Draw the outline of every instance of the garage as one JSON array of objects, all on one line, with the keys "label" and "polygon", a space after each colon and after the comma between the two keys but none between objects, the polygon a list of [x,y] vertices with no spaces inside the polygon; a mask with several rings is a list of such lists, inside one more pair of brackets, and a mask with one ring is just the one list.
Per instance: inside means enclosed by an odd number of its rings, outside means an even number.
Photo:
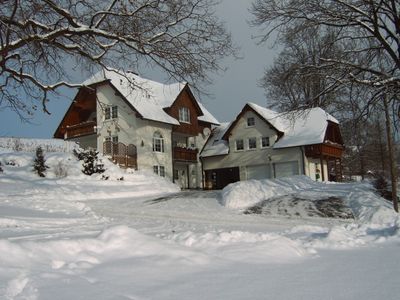
[{"label": "garage", "polygon": [[219,169],[207,170],[205,172],[205,188],[208,189],[222,189],[229,184],[232,183],[236,182],[240,180],[239,169],[238,167],[234,167],[230,168],[223,168]]},{"label": "garage", "polygon": [[275,175],[276,178],[285,177],[295,175],[299,175],[299,165],[298,161],[290,161],[288,162],[274,163],[274,167]]},{"label": "garage", "polygon": [[248,180],[253,179],[259,180],[262,179],[266,179],[271,178],[271,170],[270,165],[264,164],[263,165],[259,165],[247,166],[246,169],[247,178]]}]

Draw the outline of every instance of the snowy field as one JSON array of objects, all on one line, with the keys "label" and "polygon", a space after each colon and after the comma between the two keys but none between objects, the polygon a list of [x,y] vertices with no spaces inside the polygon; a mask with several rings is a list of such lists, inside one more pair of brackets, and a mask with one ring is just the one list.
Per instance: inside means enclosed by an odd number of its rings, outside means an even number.
[{"label": "snowy field", "polygon": [[[229,186],[221,192],[188,191],[180,193],[176,186],[155,175],[131,171],[124,172],[105,160],[107,180],[102,180],[102,175],[85,176],[81,171],[81,165],[72,155],[65,153],[46,153],[48,167],[46,178],[40,178],[32,172],[33,153],[13,152],[2,149],[0,153],[0,162],[4,171],[0,176],[0,299],[280,299],[398,299],[400,292],[400,219],[392,210],[389,203],[375,195],[368,184],[321,184],[302,176],[278,180],[240,182]],[[324,214],[338,207],[346,213],[337,215]],[[338,199],[327,205],[322,199]]]}]

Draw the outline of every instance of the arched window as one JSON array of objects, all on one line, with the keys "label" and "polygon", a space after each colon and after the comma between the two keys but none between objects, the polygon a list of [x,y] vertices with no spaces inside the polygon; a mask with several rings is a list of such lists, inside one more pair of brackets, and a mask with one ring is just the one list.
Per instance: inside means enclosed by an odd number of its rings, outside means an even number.
[{"label": "arched window", "polygon": [[153,152],[164,152],[164,140],[162,136],[159,132],[155,132],[153,136]]}]

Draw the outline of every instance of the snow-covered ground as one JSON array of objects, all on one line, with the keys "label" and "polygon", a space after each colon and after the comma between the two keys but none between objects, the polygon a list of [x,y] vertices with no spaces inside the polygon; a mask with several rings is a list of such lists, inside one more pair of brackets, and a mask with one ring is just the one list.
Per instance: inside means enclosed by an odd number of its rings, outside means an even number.
[{"label": "snow-covered ground", "polygon": [[[375,195],[368,184],[328,184],[316,183],[304,177],[298,177],[268,181],[251,181],[232,184],[220,192],[189,191],[178,193],[177,186],[153,174],[121,170],[105,160],[107,180],[102,180],[102,174],[87,176],[81,173],[81,166],[74,156],[64,153],[47,153],[47,178],[40,178],[32,172],[33,153],[4,151],[0,152],[0,161],[4,171],[0,176],[0,299],[382,299],[397,299],[400,292],[400,223],[398,215],[393,212],[389,203]],[[310,203],[330,197],[341,199],[341,204],[351,211],[354,219],[325,218],[308,214]],[[261,213],[245,213],[247,208],[263,203]],[[294,206],[290,205],[290,197],[307,200]]]}]

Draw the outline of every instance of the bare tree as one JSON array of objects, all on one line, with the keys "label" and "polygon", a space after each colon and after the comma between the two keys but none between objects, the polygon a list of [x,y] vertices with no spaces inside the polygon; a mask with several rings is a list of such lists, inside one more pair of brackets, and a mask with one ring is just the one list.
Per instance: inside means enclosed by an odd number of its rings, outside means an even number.
[{"label": "bare tree", "polygon": [[209,72],[220,71],[219,58],[236,53],[230,35],[215,15],[214,9],[217,2],[212,0],[0,0],[0,107],[9,107],[23,117],[31,114],[40,106],[48,113],[46,106],[49,92],[53,92],[63,86],[73,87],[80,86],[68,77],[68,70],[72,69],[93,71],[93,68],[108,68],[130,70],[139,70],[141,66],[161,68],[169,76],[179,80],[185,80],[193,84],[209,82]]},{"label": "bare tree", "polygon": [[[341,44],[341,52],[334,55],[328,52],[319,61],[317,65],[311,62],[307,63],[308,67],[319,70],[335,68],[339,71],[333,74],[332,80],[336,82],[338,86],[357,84],[363,86],[371,91],[370,97],[365,102],[362,109],[367,115],[371,108],[379,104],[383,105],[385,115],[389,157],[391,168],[392,194],[394,209],[398,212],[397,197],[397,174],[396,174],[392,128],[393,121],[392,117],[400,117],[400,102],[396,96],[400,91],[400,14],[399,16],[400,2],[395,0],[254,0],[251,10],[254,17],[252,24],[261,28],[263,32],[259,39],[261,43],[269,39],[273,32],[277,32],[279,41],[288,32],[303,32],[312,28],[317,28],[322,32],[329,29],[334,29],[337,33],[335,42]],[[390,109],[396,111],[395,115],[388,114]]]}]

